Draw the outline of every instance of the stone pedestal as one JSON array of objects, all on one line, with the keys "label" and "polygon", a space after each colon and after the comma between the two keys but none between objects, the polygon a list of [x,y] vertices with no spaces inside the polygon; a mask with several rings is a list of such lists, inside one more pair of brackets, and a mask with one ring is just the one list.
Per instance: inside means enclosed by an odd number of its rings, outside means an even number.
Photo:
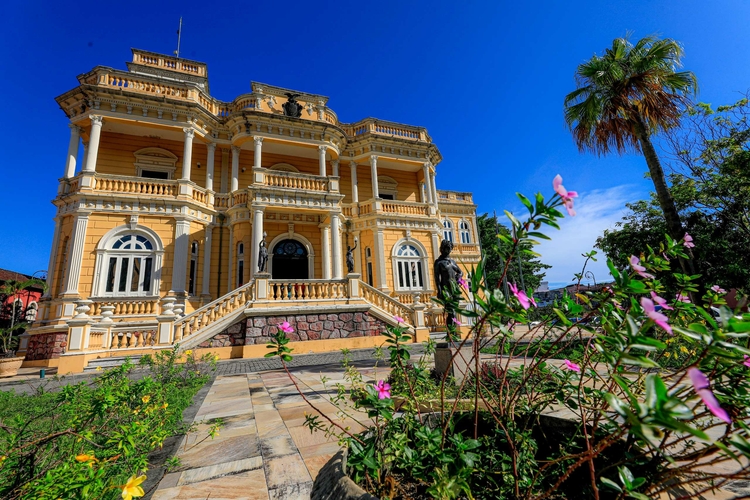
[{"label": "stone pedestal", "polygon": [[[474,354],[474,340],[467,340],[457,353],[460,343],[442,342],[437,344],[435,355],[435,368],[438,374],[442,375],[447,372],[454,377],[457,383],[460,383],[466,375],[474,372],[474,361],[472,358]],[[451,363],[451,359],[455,353],[455,356]]]}]

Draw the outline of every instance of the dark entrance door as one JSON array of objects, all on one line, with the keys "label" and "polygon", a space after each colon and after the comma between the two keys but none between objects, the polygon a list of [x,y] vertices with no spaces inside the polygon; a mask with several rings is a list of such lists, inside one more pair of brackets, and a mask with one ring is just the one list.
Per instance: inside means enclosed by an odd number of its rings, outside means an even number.
[{"label": "dark entrance door", "polygon": [[272,279],[290,279],[301,280],[308,279],[308,256],[306,248],[298,241],[291,239],[286,239],[277,243],[273,250],[272,259]]}]

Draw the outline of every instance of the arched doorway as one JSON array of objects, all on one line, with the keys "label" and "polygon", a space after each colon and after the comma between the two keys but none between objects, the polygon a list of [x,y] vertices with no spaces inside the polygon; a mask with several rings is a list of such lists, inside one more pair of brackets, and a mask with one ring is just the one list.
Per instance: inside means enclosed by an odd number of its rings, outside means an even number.
[{"label": "arched doorway", "polygon": [[276,244],[273,249],[272,258],[272,279],[308,279],[309,275],[308,262],[308,252],[304,245],[299,241],[292,239],[284,239]]}]

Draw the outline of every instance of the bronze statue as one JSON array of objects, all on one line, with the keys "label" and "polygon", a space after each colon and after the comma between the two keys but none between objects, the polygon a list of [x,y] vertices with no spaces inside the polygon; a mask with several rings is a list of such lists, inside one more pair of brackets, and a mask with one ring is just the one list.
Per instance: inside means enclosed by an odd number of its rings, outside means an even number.
[{"label": "bronze statue", "polygon": [[353,248],[347,245],[346,260],[347,269],[350,274],[354,272],[354,267],[355,265],[353,256],[353,252],[357,247],[358,243],[355,238],[355,245]]},{"label": "bronze statue", "polygon": [[261,273],[265,272],[266,267],[268,259],[268,253],[265,236],[266,236],[264,232],[263,238],[259,244],[258,261],[258,272]]},{"label": "bronze statue", "polygon": [[[449,256],[453,246],[451,242],[447,240],[443,240],[440,246],[440,257],[434,262],[434,274],[438,298],[445,301],[456,300],[456,296],[459,292],[459,280],[462,278],[463,274],[456,262]],[[446,320],[446,325],[449,330],[454,327],[455,321],[455,311],[452,305],[446,303],[445,310],[447,315]]]}]

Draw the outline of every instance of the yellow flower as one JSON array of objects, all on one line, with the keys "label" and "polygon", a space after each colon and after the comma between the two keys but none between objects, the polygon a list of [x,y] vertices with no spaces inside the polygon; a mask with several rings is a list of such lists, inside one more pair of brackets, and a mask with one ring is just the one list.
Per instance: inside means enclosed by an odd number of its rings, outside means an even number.
[{"label": "yellow flower", "polygon": [[191,350],[187,350],[183,353],[187,356],[189,356],[193,354],[193,351]]},{"label": "yellow flower", "polygon": [[139,485],[146,480],[146,475],[142,475],[138,477],[131,476],[125,485],[120,486],[122,489],[122,498],[125,500],[131,500],[135,497],[141,497],[145,495],[143,488]]},{"label": "yellow flower", "polygon": [[680,349],[681,352],[685,354],[687,354],[689,353],[688,349],[684,346],[681,346]]},{"label": "yellow flower", "polygon": [[101,366],[97,366],[96,369],[96,371],[101,371],[102,369],[102,367]]},{"label": "yellow flower", "polygon": [[668,352],[665,352],[664,355],[666,358],[670,358],[671,356],[672,355]]},{"label": "yellow flower", "polygon": [[150,395],[146,395],[142,397],[142,402],[145,404],[149,402],[150,400]]},{"label": "yellow flower", "polygon": [[90,467],[92,467],[94,462],[98,461],[95,457],[94,455],[82,454],[80,454],[75,457],[76,461],[83,463],[87,463]]},{"label": "yellow flower", "polygon": [[166,409],[168,407],[168,403],[164,403],[161,407],[161,409]]}]

